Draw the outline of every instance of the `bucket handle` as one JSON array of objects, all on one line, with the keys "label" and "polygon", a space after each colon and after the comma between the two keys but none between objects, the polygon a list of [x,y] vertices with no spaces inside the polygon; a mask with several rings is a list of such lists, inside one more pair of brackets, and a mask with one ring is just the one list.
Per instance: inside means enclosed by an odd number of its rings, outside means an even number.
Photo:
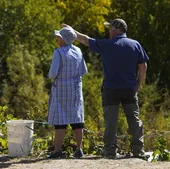
[{"label": "bucket handle", "polygon": [[33,131],[35,130],[31,128],[30,127],[26,125],[24,126]]}]

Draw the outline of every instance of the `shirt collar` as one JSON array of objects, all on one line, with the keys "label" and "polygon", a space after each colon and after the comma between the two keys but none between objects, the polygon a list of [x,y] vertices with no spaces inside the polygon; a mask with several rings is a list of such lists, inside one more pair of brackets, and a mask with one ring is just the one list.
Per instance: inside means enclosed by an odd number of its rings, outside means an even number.
[{"label": "shirt collar", "polygon": [[113,38],[113,39],[118,38],[126,38],[127,37],[126,33],[125,33],[118,35]]}]

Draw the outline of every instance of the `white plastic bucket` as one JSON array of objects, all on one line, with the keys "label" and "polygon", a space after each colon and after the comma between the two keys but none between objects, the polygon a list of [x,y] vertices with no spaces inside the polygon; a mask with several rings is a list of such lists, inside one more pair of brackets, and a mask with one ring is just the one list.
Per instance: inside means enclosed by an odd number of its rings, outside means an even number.
[{"label": "white plastic bucket", "polygon": [[29,155],[32,151],[33,145],[34,135],[33,137],[34,132],[33,131],[34,125],[34,121],[32,120],[9,120],[11,121],[7,121],[7,128],[8,146],[8,155],[11,157],[18,157],[25,156]]}]

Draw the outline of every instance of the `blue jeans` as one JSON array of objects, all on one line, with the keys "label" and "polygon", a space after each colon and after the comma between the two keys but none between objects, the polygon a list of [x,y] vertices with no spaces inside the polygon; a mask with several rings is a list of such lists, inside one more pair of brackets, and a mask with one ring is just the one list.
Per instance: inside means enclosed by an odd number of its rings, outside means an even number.
[{"label": "blue jeans", "polygon": [[131,145],[134,149],[138,150],[142,150],[144,146],[143,131],[143,124],[141,120],[139,118],[139,113],[138,98],[137,94],[136,89],[117,89],[103,88],[102,91],[102,100],[104,116],[105,127],[104,136],[104,143],[105,147],[107,147],[118,144],[117,143],[116,137],[117,133],[117,122],[118,118],[119,106],[121,104],[123,108],[127,121],[129,129],[129,132],[132,136]]}]

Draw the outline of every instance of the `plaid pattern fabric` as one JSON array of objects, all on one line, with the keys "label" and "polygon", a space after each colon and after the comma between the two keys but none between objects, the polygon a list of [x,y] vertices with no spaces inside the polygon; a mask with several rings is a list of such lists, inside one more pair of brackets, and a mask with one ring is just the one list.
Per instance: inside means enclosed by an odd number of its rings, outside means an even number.
[{"label": "plaid pattern fabric", "polygon": [[61,57],[61,61],[59,71],[54,83],[51,89],[51,92],[49,102],[48,123],[54,125],[72,124],[76,123],[80,123],[84,122],[84,107],[82,89],[82,80],[81,76],[85,75],[87,73],[87,69],[86,65],[82,56],[81,50],[77,47],[73,45],[70,46],[66,46],[56,49],[60,51],[59,52]]}]

